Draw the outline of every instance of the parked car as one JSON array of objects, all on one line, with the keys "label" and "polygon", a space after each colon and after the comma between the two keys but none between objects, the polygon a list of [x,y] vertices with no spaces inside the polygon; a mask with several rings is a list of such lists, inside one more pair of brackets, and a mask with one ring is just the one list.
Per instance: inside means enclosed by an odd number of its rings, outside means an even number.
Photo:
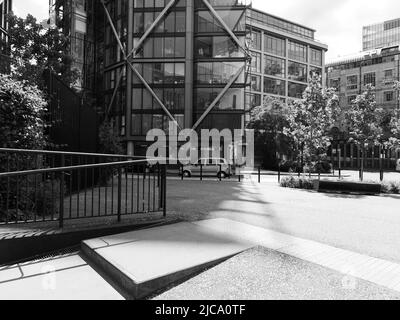
[{"label": "parked car", "polygon": [[214,176],[219,177],[223,179],[231,176],[231,167],[226,159],[220,158],[213,158],[211,159],[200,159],[197,164],[184,166],[181,170],[181,174],[185,177],[200,176],[201,172],[205,176]]},{"label": "parked car", "polygon": [[396,171],[399,172],[400,172],[400,158],[398,161],[397,159],[396,166]]}]

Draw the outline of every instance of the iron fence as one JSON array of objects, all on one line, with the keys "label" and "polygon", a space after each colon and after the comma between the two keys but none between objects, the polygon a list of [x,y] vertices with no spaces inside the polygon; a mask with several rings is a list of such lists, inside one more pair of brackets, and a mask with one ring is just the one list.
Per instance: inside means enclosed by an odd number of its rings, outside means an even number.
[{"label": "iron fence", "polygon": [[146,160],[127,160],[105,163],[94,163],[69,166],[12,171],[0,173],[0,224],[10,224],[58,221],[61,229],[66,220],[116,216],[119,222],[122,216],[126,215],[162,212],[166,216],[166,167],[162,165],[149,166]]}]

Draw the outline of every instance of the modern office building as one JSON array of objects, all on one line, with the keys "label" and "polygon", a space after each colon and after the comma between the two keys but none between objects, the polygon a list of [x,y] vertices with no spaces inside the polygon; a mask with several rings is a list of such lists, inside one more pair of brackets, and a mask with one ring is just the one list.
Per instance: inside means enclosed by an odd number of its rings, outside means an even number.
[{"label": "modern office building", "polygon": [[247,28],[251,38],[250,47],[252,59],[251,68],[251,86],[247,89],[246,98],[246,107],[250,108],[261,104],[265,96],[273,96],[286,102],[290,99],[294,99],[301,98],[310,76],[316,73],[324,79],[325,75],[325,54],[328,49],[327,46],[315,40],[315,30],[309,28],[268,14],[255,9],[247,9]]},{"label": "modern office building", "polygon": [[8,30],[7,20],[6,18],[7,14],[11,12],[12,8],[12,0],[0,0],[0,73],[7,73],[9,70],[9,54],[8,37],[7,28]]},{"label": "modern office building", "polygon": [[[141,155],[147,150],[146,135],[151,128],[167,129],[170,121],[176,122],[181,128],[208,129],[244,129],[247,111],[253,106],[261,105],[264,95],[271,95],[284,99],[300,97],[306,85],[309,74],[315,71],[324,76],[324,57],[327,47],[314,40],[314,30],[272,16],[251,8],[250,4],[239,0],[116,0],[102,1],[88,0],[84,1],[64,0],[51,0],[56,25],[61,25],[72,40],[84,38],[83,52],[79,51],[84,58],[83,67],[82,87],[92,92],[105,116],[115,119],[130,154]],[[86,23],[79,28],[87,33],[75,34],[77,29],[71,21],[84,16]],[[85,10],[85,14],[75,15],[67,14],[66,5],[75,10],[78,4]]]},{"label": "modern office building", "polygon": [[363,27],[363,41],[362,39],[363,47],[363,51],[378,49],[389,47],[400,44],[400,19],[393,19],[395,20],[384,21],[386,22],[371,25]]}]

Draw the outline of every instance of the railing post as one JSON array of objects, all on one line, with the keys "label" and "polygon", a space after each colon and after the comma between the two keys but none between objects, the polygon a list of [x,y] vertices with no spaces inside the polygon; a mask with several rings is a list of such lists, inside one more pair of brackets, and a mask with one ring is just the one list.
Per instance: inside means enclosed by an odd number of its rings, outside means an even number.
[{"label": "railing post", "polygon": [[117,210],[118,222],[121,222],[122,203],[122,170],[120,166],[118,169],[118,189]]},{"label": "railing post", "polygon": [[167,215],[167,180],[167,170],[166,165],[164,165],[163,170],[163,213],[164,219]]},{"label": "railing post", "polygon": [[[61,230],[64,226],[64,197],[65,189],[64,191],[65,177],[65,172],[63,171],[61,172],[60,187],[60,193],[59,202],[60,200],[59,209],[59,227]],[[62,155],[61,160],[61,167],[64,167],[65,165],[65,157],[66,156]]]}]

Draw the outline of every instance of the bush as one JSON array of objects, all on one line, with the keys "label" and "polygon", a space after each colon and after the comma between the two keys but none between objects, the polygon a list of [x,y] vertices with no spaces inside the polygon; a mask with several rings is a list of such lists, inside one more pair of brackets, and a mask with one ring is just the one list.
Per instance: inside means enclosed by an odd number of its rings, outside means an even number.
[{"label": "bush", "polygon": [[280,183],[281,187],[287,188],[300,189],[311,190],[314,188],[314,184],[312,180],[305,178],[296,178],[292,176],[290,177],[286,177],[282,179]]},{"label": "bush", "polygon": [[384,182],[382,183],[382,187],[381,189],[382,193],[391,194],[400,194],[400,182],[395,182],[391,181],[393,182]]},{"label": "bush", "polygon": [[[59,214],[61,190],[61,184],[59,179],[53,179],[41,180],[41,176],[31,176],[27,179],[22,177],[17,179],[15,178],[10,179],[10,183],[7,196],[7,185],[0,185],[0,222],[3,222],[7,220],[15,222],[18,221],[31,220],[35,215],[39,218],[54,215],[55,218]],[[6,208],[8,208],[8,214],[6,218],[7,212]],[[66,190],[66,186],[64,184],[64,190]],[[17,192],[17,185],[19,186]]]}]

